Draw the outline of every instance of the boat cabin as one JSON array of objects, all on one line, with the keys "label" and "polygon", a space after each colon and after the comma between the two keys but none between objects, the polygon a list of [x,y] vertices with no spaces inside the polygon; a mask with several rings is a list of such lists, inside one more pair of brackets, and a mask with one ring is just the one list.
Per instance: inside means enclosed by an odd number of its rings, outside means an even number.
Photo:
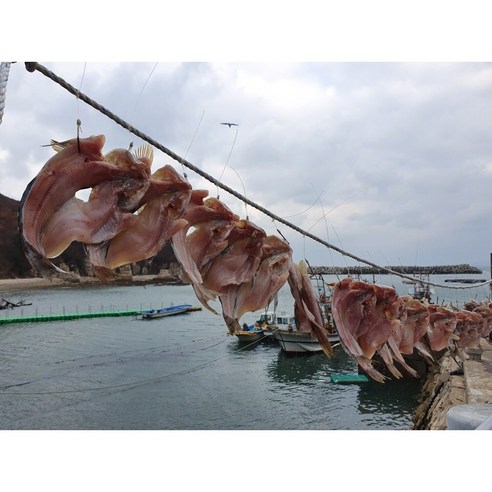
[{"label": "boat cabin", "polygon": [[267,311],[261,315],[257,323],[260,327],[264,324],[268,325],[283,326],[287,327],[288,326],[295,327],[296,323],[295,322],[295,318],[292,316],[288,316],[284,314],[278,315],[272,311]]}]

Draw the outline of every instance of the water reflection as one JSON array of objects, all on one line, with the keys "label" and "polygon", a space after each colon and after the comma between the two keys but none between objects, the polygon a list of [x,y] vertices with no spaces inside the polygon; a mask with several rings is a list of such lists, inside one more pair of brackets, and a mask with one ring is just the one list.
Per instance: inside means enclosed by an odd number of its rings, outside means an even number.
[{"label": "water reflection", "polygon": [[277,358],[270,363],[267,370],[268,375],[273,381],[283,383],[297,383],[309,381],[323,368],[323,356],[316,354],[288,355],[284,351],[280,351]]},{"label": "water reflection", "polygon": [[370,380],[366,383],[360,384],[357,397],[358,403],[357,407],[360,413],[372,415],[381,414],[406,415],[409,413],[403,409],[410,408],[415,405],[419,397],[421,388],[423,383],[422,379],[408,377],[400,380],[393,379],[388,380],[384,383],[380,383]]},{"label": "water reflection", "polygon": [[251,351],[262,350],[265,348],[264,345],[265,342],[261,341],[255,341],[251,342],[247,341],[234,340],[234,343],[231,343],[229,347],[232,352],[238,352]]},{"label": "water reflection", "polygon": [[270,350],[279,351],[280,349],[279,345],[277,342],[265,339],[263,339],[256,341],[241,341],[234,336],[232,336],[232,339],[228,345],[228,352],[235,354],[243,352],[260,352],[258,353],[269,352]]},{"label": "water reflection", "polygon": [[[374,382],[346,385],[331,383],[331,373],[357,373],[357,363],[337,346],[331,359],[320,354],[290,356],[282,352],[278,344],[265,341],[245,347],[234,337],[228,336],[223,321],[205,309],[182,317],[145,322],[128,318],[101,318],[48,323],[7,325],[0,331],[2,346],[0,372],[3,385],[30,382],[43,378],[39,383],[3,390],[1,395],[0,429],[280,429],[370,429],[407,428],[417,400],[416,389],[422,381],[389,381],[383,385]],[[74,311],[76,306],[114,305],[122,309],[138,304],[151,305],[192,303],[193,288],[152,287],[68,290],[50,289],[37,293],[29,293],[32,308]],[[131,388],[119,385],[135,381],[150,381]],[[85,389],[111,385],[115,388],[96,392]],[[292,307],[289,287],[283,304]],[[46,390],[48,395],[27,395]]]},{"label": "water reflection", "polygon": [[273,381],[283,383],[295,383],[323,380],[329,381],[330,372],[347,372],[353,371],[356,365],[339,346],[334,350],[334,354],[329,358],[322,354],[288,354],[283,351],[280,351],[277,358],[268,365],[268,375]]}]

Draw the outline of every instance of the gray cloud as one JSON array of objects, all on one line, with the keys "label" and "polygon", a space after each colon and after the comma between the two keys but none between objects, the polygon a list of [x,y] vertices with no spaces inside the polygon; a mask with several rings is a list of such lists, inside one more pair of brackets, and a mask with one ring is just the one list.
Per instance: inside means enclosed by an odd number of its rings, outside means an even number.
[{"label": "gray cloud", "polygon": [[[487,263],[490,250],[489,195],[492,184],[492,63],[304,63],[296,64],[136,63],[92,64],[47,62],[43,64],[124,119],[183,157],[197,133],[186,159],[238,191],[278,215],[316,235],[359,256],[383,264]],[[12,66],[7,92],[5,114],[0,130],[0,193],[19,200],[25,187],[51,155],[51,149],[40,147],[52,138],[63,139],[74,137],[76,118],[82,119],[82,136],[103,133],[107,136],[106,148],[127,147],[130,141],[140,145],[138,139],[40,74],[27,72],[21,62]],[[249,208],[247,213],[270,233],[276,233],[277,225],[293,244],[297,260],[305,255],[312,264],[343,264],[346,260]],[[186,170],[193,187],[206,187],[212,196],[218,193],[214,186]],[[220,190],[220,197],[239,214],[245,215],[244,204]],[[239,123],[235,145],[225,168],[237,130],[220,125],[225,120]],[[154,168],[170,162],[170,158],[157,152]]]}]

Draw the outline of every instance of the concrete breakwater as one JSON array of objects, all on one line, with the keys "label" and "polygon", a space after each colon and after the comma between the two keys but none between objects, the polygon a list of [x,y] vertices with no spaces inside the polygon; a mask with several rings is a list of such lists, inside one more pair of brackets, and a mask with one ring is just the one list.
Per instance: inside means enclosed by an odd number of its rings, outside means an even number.
[{"label": "concrete breakwater", "polygon": [[[482,270],[468,264],[460,264],[456,265],[417,266],[388,266],[384,268],[400,273],[410,275],[419,275],[417,274],[432,275],[461,274],[481,274]],[[316,275],[320,274],[331,275],[362,275],[385,274],[386,270],[365,266],[327,267],[329,266],[315,266],[311,268],[312,273]]]}]

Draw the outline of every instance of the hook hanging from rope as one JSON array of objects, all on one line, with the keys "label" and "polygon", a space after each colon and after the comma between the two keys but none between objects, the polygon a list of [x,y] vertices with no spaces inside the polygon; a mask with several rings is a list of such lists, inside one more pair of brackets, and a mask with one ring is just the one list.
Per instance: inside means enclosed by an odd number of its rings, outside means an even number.
[{"label": "hook hanging from rope", "polygon": [[87,63],[84,63],[84,65],[80,83],[79,88],[76,95],[77,105],[77,121],[76,119],[77,143],[78,151],[80,154],[80,141],[81,125],[80,112],[79,95],[85,76],[86,69]]},{"label": "hook hanging from rope", "polygon": [[76,128],[77,128],[76,132],[77,136],[76,135],[77,140],[77,144],[79,155],[80,153],[80,142],[81,124],[81,120],[78,118],[76,122]]}]

